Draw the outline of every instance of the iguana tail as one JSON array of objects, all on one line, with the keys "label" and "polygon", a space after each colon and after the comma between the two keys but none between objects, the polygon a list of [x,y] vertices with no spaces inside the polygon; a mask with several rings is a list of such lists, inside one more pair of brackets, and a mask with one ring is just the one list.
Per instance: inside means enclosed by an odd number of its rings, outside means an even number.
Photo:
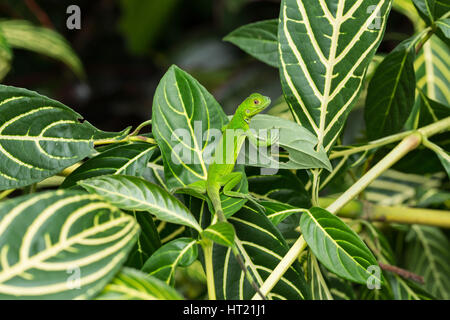
[{"label": "iguana tail", "polygon": [[[256,292],[260,295],[263,300],[266,300],[258,285],[254,280],[253,276],[250,273],[245,265],[244,261],[236,245],[233,245],[232,250],[234,256],[243,272],[244,272],[245,277]],[[208,188],[207,191],[209,197],[213,205],[216,214],[219,221],[224,222],[228,222],[224,214],[220,198],[220,189],[214,188]]]}]

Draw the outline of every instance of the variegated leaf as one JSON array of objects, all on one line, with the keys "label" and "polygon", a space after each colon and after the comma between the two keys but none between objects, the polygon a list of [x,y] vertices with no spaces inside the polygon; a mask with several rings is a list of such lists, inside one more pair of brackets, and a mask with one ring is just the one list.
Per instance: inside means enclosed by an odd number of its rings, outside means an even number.
[{"label": "variegated leaf", "polygon": [[149,276],[142,272],[131,268],[123,268],[120,272],[103,290],[96,298],[98,300],[182,300],[182,297],[176,290],[157,278]]},{"label": "variegated leaf", "polygon": [[440,299],[450,299],[450,244],[447,237],[439,228],[426,226],[413,225],[407,237],[407,245],[405,253],[406,265],[407,269],[424,277],[425,281],[425,286],[428,291]]},{"label": "variegated leaf", "polygon": [[115,207],[101,200],[99,196],[70,191],[57,191],[24,196],[4,202],[0,206],[0,299],[57,299],[92,298],[107,284],[120,268],[137,238],[139,227],[133,217],[125,214]]},{"label": "variegated leaf", "polygon": [[[280,233],[265,215],[254,209],[244,206],[241,210],[227,220],[235,226],[236,234],[235,243],[243,258],[248,269],[257,283],[261,285],[270,274],[287,252],[289,248]],[[213,250],[213,264],[215,280],[216,294],[218,299],[249,299],[256,293],[246,279],[238,263],[235,259],[229,247],[214,245]],[[296,262],[290,267],[268,295],[268,299],[284,300],[289,299],[309,299],[309,293],[300,264]]]},{"label": "variegated leaf", "polygon": [[190,238],[179,238],[167,243],[160,248],[147,260],[142,269],[145,272],[165,282],[165,283],[173,285],[175,280],[175,273],[177,266],[186,267],[192,264],[197,259],[198,253],[198,249],[197,240]]},{"label": "variegated leaf", "polygon": [[440,39],[433,35],[423,46],[416,57],[415,64],[417,88],[421,89],[430,99],[437,101],[445,105],[450,105],[450,50]]},{"label": "variegated leaf", "polygon": [[102,139],[123,136],[127,131],[116,134],[104,133],[95,128],[87,122],[80,123],[81,115],[59,102],[25,89],[8,86],[0,85],[0,190],[21,187],[37,182],[49,177],[81,160],[94,152],[93,144],[96,139]]},{"label": "variegated leaf", "polygon": [[76,182],[82,180],[98,176],[111,174],[118,175],[140,175],[140,173],[146,169],[146,166],[157,147],[153,145],[146,143],[137,142],[118,146],[101,153],[85,162],[68,176],[60,187],[67,188],[76,185]]},{"label": "variegated leaf", "polygon": [[340,132],[347,116],[358,97],[362,87],[364,76],[384,33],[386,18],[390,10],[391,0],[348,0],[317,1],[283,0],[281,6],[279,32],[280,72],[284,94],[297,122],[302,124],[318,137],[319,145],[324,145],[326,152],[330,149]]},{"label": "variegated leaf", "polygon": [[169,188],[183,187],[198,180],[206,180],[208,165],[205,161],[203,156],[206,151],[210,152],[211,140],[210,129],[220,130],[228,120],[222,109],[212,95],[191,76],[176,66],[172,66],[160,81],[154,97],[153,112],[153,132],[157,141],[164,159],[165,177]]}]

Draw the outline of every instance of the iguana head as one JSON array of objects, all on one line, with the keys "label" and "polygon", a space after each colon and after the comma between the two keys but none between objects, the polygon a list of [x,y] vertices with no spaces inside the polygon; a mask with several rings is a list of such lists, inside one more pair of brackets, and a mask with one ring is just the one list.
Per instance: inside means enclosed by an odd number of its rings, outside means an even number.
[{"label": "iguana head", "polygon": [[244,120],[247,120],[251,118],[257,114],[261,112],[269,106],[271,102],[271,99],[258,93],[254,93],[251,95],[246,99],[244,101],[239,107],[237,111],[242,113]]}]

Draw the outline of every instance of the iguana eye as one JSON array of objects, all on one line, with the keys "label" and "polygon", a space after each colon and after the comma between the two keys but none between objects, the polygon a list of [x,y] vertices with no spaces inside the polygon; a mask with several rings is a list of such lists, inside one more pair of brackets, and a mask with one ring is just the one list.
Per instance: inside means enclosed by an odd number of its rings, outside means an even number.
[{"label": "iguana eye", "polygon": [[259,100],[255,99],[254,102],[254,104],[258,105],[260,102]]}]

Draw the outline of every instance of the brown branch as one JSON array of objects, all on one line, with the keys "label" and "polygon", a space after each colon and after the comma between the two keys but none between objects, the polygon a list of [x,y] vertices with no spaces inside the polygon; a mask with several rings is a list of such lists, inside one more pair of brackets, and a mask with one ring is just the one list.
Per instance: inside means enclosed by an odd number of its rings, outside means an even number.
[{"label": "brown branch", "polygon": [[33,0],[25,0],[25,2],[30,11],[33,13],[42,25],[48,28],[54,29],[54,26],[45,11]]},{"label": "brown branch", "polygon": [[420,284],[424,284],[424,278],[421,276],[407,270],[394,266],[386,264],[380,263],[379,264],[379,265],[383,270],[388,271],[392,273],[394,273],[406,279],[409,279],[414,281]]}]

